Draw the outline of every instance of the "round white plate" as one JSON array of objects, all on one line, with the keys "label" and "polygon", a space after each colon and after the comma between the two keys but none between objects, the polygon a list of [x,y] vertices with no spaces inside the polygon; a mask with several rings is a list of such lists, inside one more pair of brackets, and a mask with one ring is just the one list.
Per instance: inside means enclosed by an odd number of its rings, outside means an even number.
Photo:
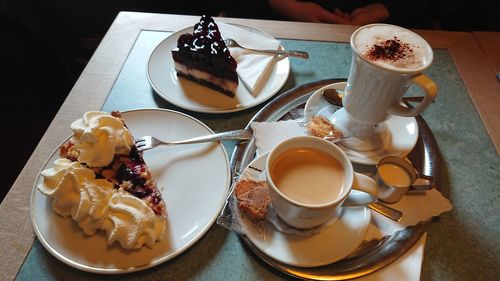
[{"label": "round white plate", "polygon": [[[204,235],[215,221],[225,201],[231,179],[228,157],[221,143],[206,143],[166,147],[159,147],[145,152],[144,157],[161,191],[166,204],[167,214],[166,236],[151,249],[145,246],[139,250],[125,250],[115,243],[108,247],[103,231],[98,231],[97,235],[87,236],[71,218],[65,218],[55,213],[51,207],[51,199],[42,195],[35,187],[44,179],[39,175],[31,196],[31,211],[33,227],[38,238],[44,247],[57,258],[68,265],[82,270],[96,273],[113,274],[143,270],[170,260],[190,247]],[[134,137],[152,135],[167,140],[179,140],[213,133],[206,125],[187,115],[173,111],[158,109],[140,109],[121,113]],[[58,148],[44,165],[43,170],[52,167],[54,160],[58,158]]]},{"label": "round white plate", "polygon": [[[147,72],[148,79],[155,92],[164,99],[173,104],[184,109],[198,112],[211,113],[223,113],[240,111],[257,105],[269,99],[281,89],[288,77],[290,70],[290,63],[288,58],[281,59],[275,64],[268,78],[261,91],[255,96],[250,93],[240,81],[235,97],[230,97],[211,89],[184,78],[179,78],[174,68],[174,62],[172,58],[171,50],[177,46],[177,40],[181,34],[193,32],[193,27],[189,27],[172,34],[160,43],[153,51],[148,61]],[[240,28],[247,32],[259,33],[272,39],[273,37],[261,31],[249,27],[238,25],[232,27]],[[222,34],[227,24],[221,23],[217,23]]]},{"label": "round white plate", "polygon": [[[380,149],[372,151],[361,152],[353,150],[347,147],[343,146],[341,142],[337,144],[347,155],[352,162],[360,164],[371,165],[376,165],[380,159],[386,156],[395,156],[404,157],[412,151],[416,144],[418,137],[418,125],[414,117],[403,117],[394,115],[384,122],[388,129],[390,136]],[[306,118],[316,115],[320,115],[325,117],[332,121],[333,113],[340,108],[330,104],[323,98],[322,93],[325,89],[333,88],[342,91],[345,89],[346,81],[325,86],[315,92],[308,100],[305,106],[305,110]]]},{"label": "round white plate", "polygon": [[[368,229],[371,218],[370,211],[364,207],[350,207],[348,208],[343,208],[341,215],[338,220],[318,233],[307,236],[301,236],[294,234],[289,234],[278,231],[269,221],[257,226],[244,214],[240,213],[241,220],[244,232],[250,241],[261,251],[272,258],[278,261],[289,265],[303,267],[315,267],[330,264],[344,258],[354,251],[361,243]],[[246,169],[250,166],[265,171],[265,165],[268,154],[267,153],[252,161]],[[250,172],[245,170],[243,174]]]}]

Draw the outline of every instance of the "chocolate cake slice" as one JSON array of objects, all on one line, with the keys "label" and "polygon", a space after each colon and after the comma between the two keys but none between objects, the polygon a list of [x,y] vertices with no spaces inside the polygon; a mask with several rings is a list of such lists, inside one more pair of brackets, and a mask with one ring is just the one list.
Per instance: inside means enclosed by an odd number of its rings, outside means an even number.
[{"label": "chocolate cake slice", "polygon": [[181,76],[225,94],[234,98],[238,85],[238,77],[236,71],[237,63],[230,53],[221,36],[218,26],[210,16],[204,15],[194,27],[193,33],[182,34],[177,41],[177,47],[171,51],[177,73],[177,75]]}]

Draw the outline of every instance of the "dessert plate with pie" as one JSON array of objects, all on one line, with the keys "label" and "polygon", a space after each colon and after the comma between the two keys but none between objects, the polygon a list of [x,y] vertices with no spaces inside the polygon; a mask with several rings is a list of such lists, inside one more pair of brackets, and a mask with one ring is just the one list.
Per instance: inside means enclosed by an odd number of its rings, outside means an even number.
[{"label": "dessert plate with pie", "polygon": [[[370,224],[371,216],[370,211],[364,207],[351,207],[347,208],[342,208],[342,213],[338,220],[316,233],[302,236],[300,235],[278,231],[274,225],[268,221],[261,223],[255,223],[245,212],[241,212],[239,208],[235,208],[239,214],[243,230],[247,237],[261,252],[278,261],[289,265],[301,267],[314,267],[327,265],[343,259],[353,252],[362,242]],[[254,174],[256,170],[264,171],[268,154],[266,153],[256,158],[247,166],[241,175]],[[262,176],[259,178],[266,178]]]},{"label": "dessert plate with pie", "polygon": [[[414,117],[403,117],[394,115],[381,124],[387,127],[389,135],[382,148],[372,151],[366,151],[362,152],[353,150],[346,146],[342,146],[342,142],[336,143],[346,154],[351,161],[358,164],[372,165],[376,165],[380,159],[386,156],[396,156],[403,157],[409,154],[415,146],[418,138],[418,125]],[[330,104],[324,99],[322,94],[325,89],[335,89],[343,92],[346,85],[345,81],[325,86],[315,92],[308,100],[305,106],[305,113],[307,118],[317,115],[323,116],[332,122],[332,115],[339,108]]]},{"label": "dessert plate with pie", "polygon": [[[257,105],[267,100],[276,94],[282,87],[288,78],[290,71],[290,63],[288,58],[277,58],[264,66],[258,63],[241,65],[237,66],[238,75],[237,79],[230,75],[222,82],[223,88],[225,83],[229,87],[233,87],[235,78],[237,86],[234,91],[225,89],[218,91],[206,86],[217,80],[218,75],[222,73],[223,77],[226,68],[230,70],[231,66],[225,67],[221,65],[210,71],[204,78],[202,84],[192,81],[193,76],[199,73],[189,72],[193,64],[182,52],[171,52],[180,44],[188,43],[195,47],[202,46],[207,42],[200,43],[201,39],[193,43],[193,37],[185,34],[193,34],[195,27],[188,27],[172,34],[162,41],[153,51],[148,61],[147,70],[148,79],[155,92],[167,101],[181,108],[193,111],[207,113],[223,113],[240,111]],[[217,22],[218,28],[222,37],[229,34],[237,41],[244,41],[248,37],[275,40],[272,36],[261,31],[246,26],[229,24]],[[242,69],[248,73],[255,73],[263,76],[250,88],[244,75],[240,75]],[[212,46],[220,47],[224,43],[215,44],[208,42]],[[176,68],[180,69],[183,75],[178,75]],[[201,62],[199,68],[204,70],[205,66]],[[283,46],[279,44],[278,48],[283,50]],[[205,20],[203,16],[200,24]],[[174,62],[173,54],[177,60]]]},{"label": "dessert plate with pie", "polygon": [[[58,147],[48,159],[35,183],[31,198],[31,213],[34,230],[41,244],[59,260],[75,268],[94,273],[113,274],[137,271],[155,266],[171,259],[188,249],[204,235],[215,221],[225,201],[231,179],[228,157],[222,144],[216,142],[172,147],[160,147],[147,151],[141,156],[135,155],[134,148],[124,154],[117,149],[111,163],[99,154],[94,153],[88,144],[75,141],[79,137],[83,139],[92,137],[80,137],[78,132],[83,132],[82,136],[95,131],[86,125],[79,127],[77,121],[71,125],[76,134],[63,144],[61,152]],[[133,136],[153,135],[166,140],[184,139],[213,133],[207,126],[190,116],[175,111],[160,109],[139,109],[120,113],[122,119]],[[115,132],[119,141],[133,142],[129,135],[116,134],[117,130],[110,129],[116,120],[107,115],[99,121],[90,117],[103,113],[94,112],[83,116],[90,120],[87,124],[102,123],[106,132]],[[112,194],[105,208],[99,208],[107,194]],[[80,185],[79,194],[75,184],[79,180],[86,183]],[[141,209],[151,216],[142,218]],[[73,146],[79,149],[76,155],[71,152]],[[139,233],[139,237],[130,238],[130,233]],[[136,221],[128,222],[130,212]],[[100,149],[106,145],[99,143],[96,147]],[[192,171],[196,171],[196,177],[189,176]],[[65,169],[70,172],[60,174]],[[87,204],[91,201],[97,204]]]}]

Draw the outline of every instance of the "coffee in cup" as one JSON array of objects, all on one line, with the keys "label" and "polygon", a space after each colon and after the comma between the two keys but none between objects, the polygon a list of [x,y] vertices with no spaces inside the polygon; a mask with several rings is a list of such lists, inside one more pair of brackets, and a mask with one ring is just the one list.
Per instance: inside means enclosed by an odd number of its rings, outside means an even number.
[{"label": "coffee in cup", "polygon": [[303,229],[315,227],[331,219],[335,219],[340,215],[341,207],[366,205],[376,200],[377,196],[377,188],[374,180],[366,176],[354,172],[352,165],[343,151],[332,143],[319,138],[308,136],[302,136],[289,139],[279,144],[269,153],[266,164],[266,178],[269,185],[269,192],[272,204],[278,215],[284,222],[293,227]]},{"label": "coffee in cup", "polygon": [[277,157],[270,169],[270,175],[278,189],[287,197],[299,203],[314,205],[322,205],[335,200],[341,194],[344,180],[344,174],[340,163],[333,157],[317,149],[309,147],[295,147],[283,152]]}]

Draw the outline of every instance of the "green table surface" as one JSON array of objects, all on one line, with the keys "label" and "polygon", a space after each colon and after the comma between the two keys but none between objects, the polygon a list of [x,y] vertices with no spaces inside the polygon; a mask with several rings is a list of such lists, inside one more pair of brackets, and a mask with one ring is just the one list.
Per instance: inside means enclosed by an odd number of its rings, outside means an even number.
[{"label": "green table surface", "polygon": [[[439,90],[437,101],[422,115],[435,136],[443,160],[440,168],[443,176],[438,184],[444,195],[455,205],[453,210],[442,215],[432,223],[427,236],[421,275],[421,280],[500,280],[500,160],[448,52],[444,50],[434,49],[434,63],[425,73],[438,84]],[[237,234],[215,224],[202,239],[184,253],[161,265],[141,272],[114,276],[97,275],[71,268],[56,259],[36,240],[15,280],[261,280],[285,280],[290,278],[263,264],[243,245]],[[128,57],[102,109],[106,111],[118,110],[122,111],[138,108],[163,108],[177,110],[191,115],[205,123],[216,132],[234,129],[243,128],[265,103],[236,113],[216,114],[204,114],[183,110],[165,101],[153,91],[149,84],[146,74],[147,61],[155,46],[170,34],[166,32],[142,31]],[[325,42],[282,40],[285,49],[308,50],[311,58],[304,60],[291,58],[291,74],[279,93],[306,83],[329,78],[344,78],[348,76],[352,56],[349,44]],[[229,157],[235,147],[235,142],[224,142]],[[412,87],[409,94],[418,94],[418,90]]]}]

